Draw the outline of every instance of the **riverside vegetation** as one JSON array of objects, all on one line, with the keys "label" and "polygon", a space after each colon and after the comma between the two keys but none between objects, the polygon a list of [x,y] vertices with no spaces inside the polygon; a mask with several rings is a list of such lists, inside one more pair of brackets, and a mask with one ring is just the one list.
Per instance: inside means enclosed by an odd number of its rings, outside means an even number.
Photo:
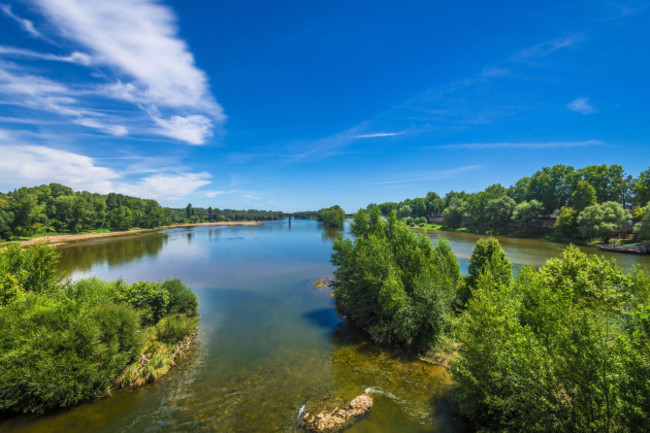
[{"label": "riverside vegetation", "polygon": [[457,262],[445,239],[432,244],[427,236],[415,234],[392,212],[387,220],[381,217],[379,208],[372,208],[368,214],[362,209],[355,215],[351,228],[354,239],[338,239],[333,246],[332,262],[336,267],[332,289],[337,309],[377,341],[403,345],[421,353],[453,350],[458,352],[451,363],[452,377],[458,385],[454,394],[461,414],[481,432],[645,432],[650,421],[650,275],[639,267],[625,273],[612,262],[594,255],[588,255],[571,246],[566,248],[561,258],[551,259],[542,267],[523,267],[513,279],[511,264],[495,238],[479,239],[469,261],[469,275],[462,278]]},{"label": "riverside vegetation", "polygon": [[8,193],[0,193],[0,241],[56,233],[78,233],[92,231],[123,231],[135,228],[156,228],[177,223],[188,223],[279,219],[282,213],[256,210],[240,210],[209,208],[195,208],[189,203],[186,208],[180,209],[162,207],[154,200],[147,200],[114,193],[103,195],[84,191],[75,193],[71,188],[55,183],[47,185],[20,188]]},{"label": "riverside vegetation", "polygon": [[[377,206],[385,217],[395,210],[400,219],[412,226],[467,230],[482,233],[501,233],[526,236],[548,234],[557,239],[578,240],[594,240],[603,239],[606,243],[611,238],[630,233],[634,222],[634,233],[638,241],[650,241],[650,167],[635,178],[626,174],[620,165],[589,166],[577,170],[570,166],[556,165],[552,167],[545,167],[531,176],[519,179],[514,185],[507,188],[497,183],[477,193],[450,191],[442,198],[434,192],[430,192],[423,198],[407,199],[399,203],[391,202],[368,205],[367,210]],[[426,217],[436,220],[444,225],[430,226]]]},{"label": "riverside vegetation", "polygon": [[73,282],[57,280],[58,251],[44,244],[33,245],[24,250],[14,243],[0,251],[0,414],[21,413],[42,413],[49,410],[73,406],[81,402],[99,399],[109,394],[112,389],[143,385],[166,373],[176,360],[188,350],[198,325],[197,298],[180,280],[174,279],[156,283],[146,281],[130,284],[121,281],[105,282],[94,278]]}]

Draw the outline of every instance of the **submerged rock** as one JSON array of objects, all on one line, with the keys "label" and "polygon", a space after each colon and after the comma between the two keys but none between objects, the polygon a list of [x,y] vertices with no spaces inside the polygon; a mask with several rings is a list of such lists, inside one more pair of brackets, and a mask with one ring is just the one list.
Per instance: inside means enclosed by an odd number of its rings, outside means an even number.
[{"label": "submerged rock", "polygon": [[342,404],[342,401],[338,400],[323,402],[311,403],[306,406],[303,418],[305,422],[307,429],[318,432],[337,432],[347,427],[357,420],[356,418],[366,413],[373,405],[373,400],[369,395],[364,394],[354,398],[348,405]]}]

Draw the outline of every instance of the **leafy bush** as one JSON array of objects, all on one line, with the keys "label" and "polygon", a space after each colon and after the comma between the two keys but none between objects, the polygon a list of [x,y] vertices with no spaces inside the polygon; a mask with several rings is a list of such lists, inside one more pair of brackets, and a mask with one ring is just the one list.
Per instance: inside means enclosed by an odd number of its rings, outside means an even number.
[{"label": "leafy bush", "polygon": [[420,226],[427,224],[427,220],[426,217],[421,216],[416,218],[415,219],[415,224],[419,225]]},{"label": "leafy bush", "polygon": [[412,344],[418,348],[425,349],[436,343],[448,328],[450,319],[450,306],[455,296],[455,283],[459,278],[459,268],[450,263],[449,244],[440,241],[434,248],[428,236],[414,234],[405,224],[398,222],[394,211],[386,223],[381,221],[379,208],[373,208],[368,219],[362,209],[356,214],[350,230],[357,239],[337,239],[333,246],[332,263],[337,267],[333,284],[333,294],[337,308],[353,322],[371,335],[375,340],[391,343]]},{"label": "leafy bush", "polygon": [[38,245],[25,250],[12,246],[0,251],[0,403],[0,414],[7,412],[40,413],[52,409],[72,406],[80,402],[105,397],[118,377],[123,378],[127,372],[132,381],[119,379],[121,384],[136,385],[160,376],[169,369],[179,345],[186,345],[185,337],[195,333],[198,321],[196,296],[178,280],[169,280],[161,284],[145,282],[128,285],[121,281],[110,283],[93,278],[59,285],[55,280],[55,267],[59,257],[53,247]]},{"label": "leafy bush", "polygon": [[461,413],[484,432],[545,432],[554,431],[577,432],[641,432],[647,430],[650,389],[647,380],[650,362],[650,325],[646,295],[650,289],[650,277],[644,270],[625,274],[613,263],[570,247],[563,254],[562,258],[549,260],[541,269],[528,267],[521,270],[512,285],[504,284],[489,273],[483,273],[477,278],[472,297],[461,317],[457,332],[461,345],[461,355],[452,365],[453,378],[459,385],[457,396]]},{"label": "leafy bush", "polygon": [[184,314],[190,316],[194,316],[198,314],[198,301],[196,295],[178,279],[168,279],[161,284],[161,287],[168,292],[169,300],[167,308],[167,314]]}]

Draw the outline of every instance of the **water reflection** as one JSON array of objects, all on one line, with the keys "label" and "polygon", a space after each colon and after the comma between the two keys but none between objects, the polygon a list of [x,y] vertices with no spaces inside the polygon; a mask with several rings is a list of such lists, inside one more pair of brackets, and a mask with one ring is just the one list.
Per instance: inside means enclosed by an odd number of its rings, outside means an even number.
[{"label": "water reflection", "polygon": [[168,235],[164,233],[148,233],[143,235],[129,236],[119,240],[108,238],[101,238],[94,240],[77,243],[60,249],[62,256],[60,266],[61,271],[65,276],[74,271],[78,272],[90,270],[95,265],[104,264],[113,267],[129,262],[139,260],[145,257],[155,257],[167,243]]}]

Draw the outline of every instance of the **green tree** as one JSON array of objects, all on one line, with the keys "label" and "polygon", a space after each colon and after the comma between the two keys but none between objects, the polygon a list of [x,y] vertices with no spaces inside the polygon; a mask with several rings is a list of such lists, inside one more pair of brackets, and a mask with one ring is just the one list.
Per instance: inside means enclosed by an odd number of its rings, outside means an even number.
[{"label": "green tree", "polygon": [[453,228],[457,228],[462,225],[465,214],[465,203],[460,197],[454,197],[450,202],[447,208],[443,212],[443,220],[446,225]]},{"label": "green tree", "polygon": [[565,238],[573,238],[577,236],[578,232],[577,218],[579,213],[574,209],[568,206],[563,206],[560,213],[556,221],[554,227],[557,233]]},{"label": "green tree", "polygon": [[468,266],[470,284],[474,286],[481,274],[490,274],[492,279],[499,285],[509,285],[512,279],[512,265],[505,253],[499,242],[496,238],[489,237],[479,239],[476,244],[469,259],[469,268]]},{"label": "green tree", "polygon": [[587,181],[581,180],[576,183],[573,193],[571,197],[571,204],[574,209],[579,213],[587,207],[596,204],[596,191]]},{"label": "green tree", "polygon": [[513,218],[517,223],[520,231],[525,232],[529,232],[540,227],[540,222],[543,216],[544,210],[543,206],[538,200],[532,200],[529,202],[520,202],[515,208],[513,214]]},{"label": "green tree", "polygon": [[449,262],[449,256],[445,247],[434,248],[428,237],[415,234],[402,223],[398,222],[394,211],[385,223],[371,216],[369,225],[359,213],[355,217],[350,230],[357,235],[355,239],[339,238],[333,244],[332,263],[336,266],[333,295],[337,309],[377,340],[392,343],[411,343],[418,348],[425,349],[436,343],[447,330],[450,323],[449,309],[454,296],[455,288],[452,282],[458,279],[457,270]]},{"label": "green tree", "polygon": [[337,205],[335,205],[326,209],[322,209],[320,212],[321,219],[326,226],[331,227],[343,227],[345,218],[345,214],[342,208]]},{"label": "green tree", "polygon": [[444,201],[434,192],[428,192],[425,198],[426,210],[427,214],[441,214],[444,209]]},{"label": "green tree", "polygon": [[613,236],[620,232],[623,227],[631,222],[631,214],[618,203],[614,202],[607,202],[600,205],[596,205],[590,206],[583,210],[578,217],[578,227],[580,232],[585,239],[600,237],[606,242]]},{"label": "green tree", "polygon": [[640,173],[639,177],[633,183],[632,188],[634,192],[635,198],[635,203],[639,206],[643,206],[647,205],[650,201],[650,167],[648,169]]},{"label": "green tree", "polygon": [[398,215],[399,218],[403,218],[412,216],[413,214],[413,210],[411,206],[407,204],[405,204],[399,208]]},{"label": "green tree", "polygon": [[634,233],[641,239],[646,240],[650,240],[650,204],[645,207],[644,206],[642,216],[639,222],[636,223],[634,227]]},{"label": "green tree", "polygon": [[506,195],[499,198],[490,200],[485,208],[484,214],[487,225],[492,228],[503,228],[510,220],[513,214],[516,204],[514,200]]}]

